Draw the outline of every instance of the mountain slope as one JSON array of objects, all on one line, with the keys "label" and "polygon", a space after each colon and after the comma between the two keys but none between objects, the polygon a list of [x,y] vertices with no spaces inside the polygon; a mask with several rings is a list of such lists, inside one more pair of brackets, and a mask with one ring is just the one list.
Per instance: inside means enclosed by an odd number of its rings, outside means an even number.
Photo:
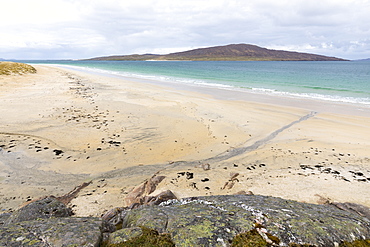
[{"label": "mountain slope", "polygon": [[343,59],[313,54],[294,52],[279,50],[272,50],[249,44],[230,44],[232,45],[218,46],[205,48],[201,48],[182,52],[172,53],[165,55],[156,55],[152,54],[136,55],[113,56],[93,58],[88,60],[184,60],[207,61],[344,61]]}]

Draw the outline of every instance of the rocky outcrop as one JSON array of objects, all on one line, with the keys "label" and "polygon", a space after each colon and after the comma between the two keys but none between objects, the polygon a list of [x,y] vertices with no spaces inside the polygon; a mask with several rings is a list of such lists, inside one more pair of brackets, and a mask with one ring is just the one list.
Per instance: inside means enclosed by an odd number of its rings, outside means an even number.
[{"label": "rocky outcrop", "polygon": [[361,216],[365,217],[370,220],[370,208],[367,207],[359,204],[351,203],[341,203],[333,202],[329,204],[343,210],[350,212],[355,213]]},{"label": "rocky outcrop", "polygon": [[19,222],[40,219],[45,219],[53,217],[67,217],[72,215],[72,211],[63,203],[54,197],[50,196],[30,203],[22,207],[11,215],[5,222],[6,226],[7,225]]},{"label": "rocky outcrop", "polygon": [[254,195],[235,195],[231,196],[217,196],[190,198],[178,200],[173,200],[163,203],[159,206],[143,207],[126,212],[123,218],[123,228],[142,226],[154,229],[161,233],[169,233],[176,246],[226,246],[230,245],[234,237],[239,234],[252,231],[258,232],[260,236],[272,245],[289,246],[289,244],[306,244],[312,246],[334,246],[345,241],[349,242],[370,238],[370,221],[362,216],[327,205],[318,205],[303,203],[271,197]]},{"label": "rocky outcrop", "polygon": [[13,246],[11,247],[31,246],[99,246],[102,238],[103,226],[103,220],[99,218],[85,218],[71,217],[72,211],[63,203],[56,198],[51,196],[30,203],[21,208],[10,215],[6,214],[0,215],[0,246]]},{"label": "rocky outcrop", "polygon": [[155,246],[326,246],[370,246],[370,221],[367,217],[368,208],[355,204],[319,205],[303,203],[268,196],[250,195],[228,195],[224,196],[196,197],[177,200],[172,198],[157,205],[142,205],[136,208],[122,208],[110,211],[114,218],[89,218],[71,217],[69,209],[55,197],[48,197],[28,204],[11,215],[7,214],[0,215],[0,246]]},{"label": "rocky outcrop", "polygon": [[131,191],[129,193],[126,197],[125,200],[126,205],[131,206],[129,205],[138,204],[146,204],[145,201],[148,201],[148,195],[155,191],[157,185],[166,177],[162,176],[157,176],[155,175],[141,184],[137,186]]},{"label": "rocky outcrop", "polygon": [[61,218],[40,219],[29,221],[25,221],[0,227],[0,246],[24,247],[25,246],[43,247],[50,246],[99,246],[102,239],[102,234],[103,224],[101,218],[84,218],[65,217]]}]

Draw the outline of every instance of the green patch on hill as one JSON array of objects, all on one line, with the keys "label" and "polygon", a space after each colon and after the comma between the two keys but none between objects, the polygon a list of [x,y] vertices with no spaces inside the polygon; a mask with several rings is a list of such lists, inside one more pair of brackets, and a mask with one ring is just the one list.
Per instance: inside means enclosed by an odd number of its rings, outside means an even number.
[{"label": "green patch on hill", "polygon": [[35,68],[30,65],[21,63],[11,62],[0,62],[0,75],[19,75],[31,73],[35,73],[37,72]]}]

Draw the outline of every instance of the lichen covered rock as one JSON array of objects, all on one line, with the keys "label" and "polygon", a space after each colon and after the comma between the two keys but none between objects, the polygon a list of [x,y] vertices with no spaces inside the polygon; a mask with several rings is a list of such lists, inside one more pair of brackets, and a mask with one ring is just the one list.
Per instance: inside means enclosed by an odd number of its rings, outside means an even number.
[{"label": "lichen covered rock", "polygon": [[108,239],[108,243],[111,245],[114,244],[118,244],[126,242],[133,239],[134,238],[142,235],[143,233],[142,229],[139,227],[134,227],[132,228],[126,228],[118,230],[111,234],[110,235]]},{"label": "lichen covered rock", "polygon": [[88,247],[99,246],[102,238],[102,220],[99,218],[82,218],[66,217],[64,218],[59,218],[43,219],[28,221],[24,221],[17,223],[8,225],[0,228],[0,246],[9,246],[16,247],[33,246],[38,247],[51,246],[55,247],[60,246],[84,246]]},{"label": "lichen covered rock", "polygon": [[158,206],[143,207],[126,212],[123,227],[132,227],[143,226],[157,230],[161,233],[169,233],[177,246],[229,246],[236,235],[256,230],[262,238],[272,245],[279,241],[279,246],[288,246],[293,243],[302,245],[325,246],[331,246],[345,242],[352,242],[356,240],[370,239],[370,220],[359,215],[326,205],[318,205],[303,203],[266,196],[250,195],[234,195],[230,196],[220,196],[200,197],[169,201]]},{"label": "lichen covered rock", "polygon": [[[136,246],[145,247],[175,247],[175,244],[173,243],[169,234],[159,234],[158,231],[144,227],[141,227],[141,233],[139,233],[137,228],[132,228],[128,231],[119,231],[126,236],[121,240],[116,243],[113,242],[103,243],[103,247],[138,247]],[[117,237],[116,240],[120,240]],[[130,233],[131,230],[131,235]]]},{"label": "lichen covered rock", "polygon": [[[230,195],[224,196],[196,197],[177,200],[170,200],[157,205],[143,205],[136,208],[120,208],[115,216],[118,220],[114,220],[115,224],[107,219],[90,217],[86,218],[70,217],[70,210],[62,203],[52,196],[31,203],[18,210],[11,215],[7,214],[0,215],[0,246],[107,246],[111,247],[136,246],[208,246],[266,246],[313,247],[328,246],[350,247],[355,246],[370,247],[370,221],[368,217],[368,208],[356,204],[318,205],[297,202],[273,197],[253,195]],[[118,223],[122,229],[116,232]]]},{"label": "lichen covered rock", "polygon": [[10,213],[2,213],[4,214],[0,214],[0,227],[5,224],[5,223],[9,218],[11,215]]},{"label": "lichen covered rock", "polygon": [[42,199],[32,202],[16,211],[5,221],[5,225],[12,224],[18,222],[34,220],[39,219],[45,219],[53,217],[66,217],[72,215],[72,211],[64,204],[58,200],[54,197],[47,197]]}]

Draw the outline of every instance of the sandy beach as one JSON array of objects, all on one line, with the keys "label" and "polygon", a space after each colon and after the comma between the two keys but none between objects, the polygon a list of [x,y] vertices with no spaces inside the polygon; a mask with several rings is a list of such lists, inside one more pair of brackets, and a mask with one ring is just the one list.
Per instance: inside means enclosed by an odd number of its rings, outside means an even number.
[{"label": "sandy beach", "polygon": [[170,189],[178,198],[203,195],[235,194],[241,192],[275,196],[309,203],[342,202],[351,202],[370,206],[369,186],[370,182],[370,109],[325,102],[278,98],[254,95],[245,100],[230,91],[203,89],[192,91],[164,85],[157,85],[51,66],[36,65],[37,74],[6,76],[0,77],[0,199],[0,212],[13,211],[25,202],[49,195],[61,196],[84,182],[93,181],[69,203],[77,216],[99,216],[111,208],[127,206],[125,199],[132,189],[156,174],[166,177],[158,185],[153,195]]}]

